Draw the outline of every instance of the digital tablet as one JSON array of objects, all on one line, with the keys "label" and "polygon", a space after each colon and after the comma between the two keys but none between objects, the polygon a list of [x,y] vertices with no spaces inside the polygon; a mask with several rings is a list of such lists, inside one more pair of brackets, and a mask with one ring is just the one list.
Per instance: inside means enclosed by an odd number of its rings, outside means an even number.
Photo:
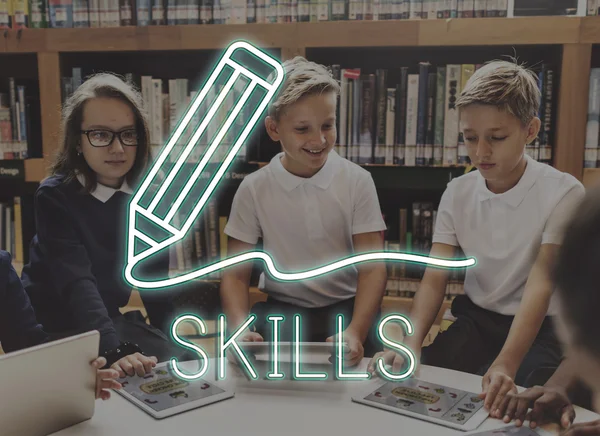
[{"label": "digital tablet", "polygon": [[479,398],[478,394],[427,382],[414,378],[409,378],[399,382],[393,382],[381,379],[369,384],[369,389],[365,388],[360,392],[352,397],[353,401],[419,419],[435,423],[455,429],[465,431],[475,430],[490,415],[483,406],[485,402]]},{"label": "digital tablet", "polygon": [[135,375],[118,379],[122,386],[122,390],[116,390],[116,392],[155,418],[160,419],[234,397],[234,391],[223,384],[219,384],[201,378],[193,381],[183,380],[173,373],[169,362],[163,362],[155,367],[150,374],[143,377]]}]

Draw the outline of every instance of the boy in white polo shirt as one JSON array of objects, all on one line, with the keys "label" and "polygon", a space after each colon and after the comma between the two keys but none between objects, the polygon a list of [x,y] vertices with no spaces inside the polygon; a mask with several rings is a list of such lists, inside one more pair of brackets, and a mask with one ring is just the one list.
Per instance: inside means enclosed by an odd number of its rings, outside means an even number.
[{"label": "boy in white polo shirt", "polygon": [[[523,67],[510,62],[500,61],[487,64],[474,73],[455,103],[460,112],[460,125],[472,164],[479,169],[450,182],[440,202],[430,256],[450,259],[455,256],[456,247],[460,246],[467,256],[477,258],[477,264],[467,269],[464,287],[466,295],[454,298],[451,311],[457,319],[448,330],[438,335],[432,345],[421,349],[423,340],[431,327],[441,306],[448,278],[448,270],[427,268],[412,307],[410,317],[416,332],[405,340],[405,344],[421,355],[421,363],[484,375],[482,396],[493,417],[501,417],[504,395],[516,391],[515,384],[526,385],[528,376],[538,367],[556,367],[562,358],[560,346],[553,330],[552,316],[556,314],[556,302],[553,296],[554,288],[548,266],[558,250],[564,226],[572,210],[585,193],[582,185],[572,176],[535,161],[524,153],[525,146],[536,138],[540,127],[538,114],[540,94],[535,76]],[[397,369],[403,362],[402,356],[387,351],[383,357]]]},{"label": "boy in white polo shirt", "polygon": [[[232,254],[254,250],[258,240],[262,237],[264,250],[272,257],[277,268],[284,272],[298,272],[316,268],[359,252],[379,251],[383,249],[382,231],[386,229],[381,213],[375,186],[368,172],[336,154],[332,149],[336,141],[336,108],[339,86],[325,67],[299,57],[284,63],[286,78],[278,95],[269,108],[265,126],[270,138],[280,142],[283,150],[265,167],[245,178],[235,196],[225,232],[229,237],[228,251]],[[271,325],[265,318],[271,314],[284,314],[287,320],[281,324],[281,341],[292,340],[293,314],[302,314],[302,340],[320,342],[334,339],[336,314],[344,314],[343,340],[349,345],[346,360],[348,367],[358,363],[364,355],[371,356],[380,348],[375,328],[387,278],[385,263],[373,262],[349,267],[323,276],[298,282],[281,282],[265,276],[264,290],[268,295],[267,301],[254,306],[251,312],[257,315],[256,332],[248,332],[243,339],[253,341],[272,340]],[[230,330],[247,320],[249,285],[252,265],[248,263],[225,270],[221,286],[221,297]]]}]

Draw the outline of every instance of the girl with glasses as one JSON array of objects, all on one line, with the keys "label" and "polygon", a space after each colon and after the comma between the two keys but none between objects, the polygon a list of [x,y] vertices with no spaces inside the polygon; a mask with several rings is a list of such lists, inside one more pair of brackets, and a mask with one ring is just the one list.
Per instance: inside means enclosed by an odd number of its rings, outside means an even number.
[{"label": "girl with glasses", "polygon": [[[146,358],[142,353],[157,356],[160,361],[181,356],[181,349],[172,346],[166,334],[174,316],[168,295],[159,291],[140,293],[151,324],[147,324],[140,312],[132,312],[122,315],[120,309],[127,305],[131,295],[131,288],[123,278],[126,250],[127,207],[133,193],[132,189],[144,174],[150,160],[149,131],[141,95],[131,86],[113,74],[98,74],[85,81],[69,98],[63,107],[62,136],[58,154],[47,179],[41,182],[35,196],[36,235],[30,245],[30,263],[23,268],[22,280],[39,320],[51,336],[60,337],[94,329],[101,333],[100,354],[106,357],[109,365],[120,361],[119,372],[132,374],[136,370],[143,373]],[[156,276],[167,276],[169,263],[168,253],[158,253],[147,267]]]}]

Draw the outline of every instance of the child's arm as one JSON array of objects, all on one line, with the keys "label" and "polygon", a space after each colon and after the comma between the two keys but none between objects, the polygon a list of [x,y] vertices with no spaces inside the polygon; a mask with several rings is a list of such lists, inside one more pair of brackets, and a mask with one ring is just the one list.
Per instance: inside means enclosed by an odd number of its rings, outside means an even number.
[{"label": "child's arm", "polygon": [[[443,301],[449,276],[449,270],[441,268],[427,267],[418,290],[415,295],[409,317],[413,327],[413,335],[403,338],[393,338],[397,341],[401,341],[416,354],[416,359],[420,360],[422,344],[435,320]],[[454,258],[458,241],[455,230],[453,212],[453,191],[451,182],[443,194],[439,205],[435,230],[432,240],[433,244],[429,254],[430,257],[449,259]],[[391,350],[376,354],[369,365],[369,371],[374,374],[378,358],[383,357],[385,365],[391,364],[393,372],[398,373],[401,369],[405,359],[402,355]]]},{"label": "child's arm", "polygon": [[[411,349],[420,351],[423,343],[433,325],[442,305],[446,292],[447,283],[449,278],[449,270],[441,268],[427,267],[422,280],[413,300],[413,304],[410,313],[410,319],[413,325],[414,332],[412,336],[407,336],[404,342]],[[435,258],[452,259],[455,255],[456,247],[441,243],[433,243],[429,256]]]},{"label": "child's arm", "polygon": [[[256,210],[253,189],[248,179],[244,179],[240,185],[234,197],[230,215],[224,231],[228,236],[228,256],[231,257],[237,254],[254,250],[259,238],[262,237],[262,231]],[[220,290],[221,302],[226,316],[227,330],[233,332],[246,321],[249,311],[249,285],[253,266],[253,262],[245,262],[228,268],[223,271]],[[248,332],[242,339],[249,341],[261,341],[262,337],[257,333]]]},{"label": "child's arm", "polygon": [[502,349],[484,377],[482,394],[485,398],[485,407],[489,409],[492,415],[501,418],[504,414],[504,410],[498,408],[503,405],[504,396],[510,391],[517,391],[513,380],[525,356],[531,347],[546,316],[554,288],[554,284],[551,275],[551,270],[556,258],[565,226],[580,201],[585,194],[585,190],[581,184],[577,184],[564,195],[554,208],[546,223],[542,236],[542,244],[527,280],[520,305],[511,326],[508,336]]},{"label": "child's arm", "polygon": [[[229,268],[223,271],[220,290],[221,301],[224,312],[226,316],[228,330],[233,331],[247,319],[249,311],[249,286],[252,270],[252,262],[246,262]],[[243,252],[252,251],[256,245],[246,243],[230,237],[228,240],[228,252],[230,256]],[[260,335],[255,333],[245,335],[245,340],[261,340]]]},{"label": "child's arm", "polygon": [[504,399],[506,410],[504,420],[507,424],[514,418],[517,426],[521,426],[528,419],[532,428],[553,421],[560,423],[563,428],[567,428],[572,424],[575,417],[575,412],[569,397],[569,391],[575,386],[577,379],[575,364],[571,359],[566,358],[561,363],[550,379],[543,386],[536,386],[528,389],[520,394],[508,394]]},{"label": "child's arm", "polygon": [[[419,288],[415,295],[409,317],[413,327],[413,335],[393,338],[397,342],[401,342],[415,353],[417,360],[420,359],[422,345],[438,314],[444,299],[449,273],[446,269],[427,267]],[[404,356],[391,350],[376,354],[370,363],[368,369],[370,373],[375,374],[377,358],[383,357],[385,365],[392,365],[392,372],[399,373],[405,360]],[[440,243],[434,243],[429,256],[447,259],[454,257],[456,247]]]},{"label": "child's arm", "polygon": [[499,409],[503,402],[504,397],[508,392],[516,390],[513,380],[525,356],[531,347],[546,316],[553,289],[553,284],[549,274],[549,263],[556,254],[558,246],[547,244],[543,244],[540,250],[528,278],[520,305],[511,326],[508,336],[502,349],[484,376],[482,384],[483,390],[482,395],[485,399],[485,406],[495,418],[503,417],[503,411]]},{"label": "child's arm", "polygon": [[[384,262],[368,262],[357,265],[358,273],[358,280],[354,308],[351,322],[343,333],[343,340],[347,343],[348,351],[345,356],[348,365],[353,366],[359,363],[364,356],[363,344],[367,337],[369,331],[375,320],[375,316],[381,305],[387,282],[387,269]],[[355,252],[360,253],[379,251],[383,251],[383,241],[380,232],[370,232],[352,236]]]},{"label": "child's arm", "polygon": [[11,263],[11,255],[5,251],[0,251],[0,341],[5,352],[9,352],[37,345],[46,342],[48,338],[41,325],[37,322],[34,311],[29,299],[15,270]]},{"label": "child's arm", "polygon": [[117,348],[121,344],[105,305],[96,285],[96,279],[92,271],[92,266],[85,246],[76,230],[78,226],[73,220],[66,206],[68,202],[64,194],[57,189],[42,188],[37,192],[35,200],[37,237],[42,254],[53,285],[65,302],[77,328],[91,330],[97,330],[100,334],[100,348],[101,352]]}]

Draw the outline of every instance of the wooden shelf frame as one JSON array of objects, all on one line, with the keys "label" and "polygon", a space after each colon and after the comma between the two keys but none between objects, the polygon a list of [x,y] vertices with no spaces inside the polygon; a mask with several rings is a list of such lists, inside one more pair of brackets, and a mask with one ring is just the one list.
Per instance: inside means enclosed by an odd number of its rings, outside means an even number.
[{"label": "wooden shelf frame", "polygon": [[[58,145],[60,122],[60,53],[99,52],[222,50],[234,40],[243,39],[264,48],[280,48],[283,61],[298,55],[306,56],[307,49],[331,47],[473,47],[491,45],[562,45],[562,65],[556,67],[560,74],[560,86],[557,93],[556,130],[554,141],[554,166],[583,180],[583,152],[586,125],[588,92],[592,45],[600,43],[600,17],[523,17],[519,18],[498,18],[431,20],[349,21],[306,23],[245,24],[239,25],[196,25],[100,28],[42,29],[27,29],[21,32],[11,30],[0,36],[0,60],[3,53],[37,53],[40,89],[44,162],[47,167]],[[28,180],[40,179],[42,163],[28,163]]]},{"label": "wooden shelf frame", "polygon": [[0,44],[0,52],[20,52],[136,51],[221,49],[238,39],[247,40],[264,48],[295,47],[446,46],[517,45],[587,43],[600,43],[600,17],[525,17],[519,18],[485,18],[429,20],[348,21],[222,25],[149,26],[143,27],[129,26],[109,28],[28,29],[22,32],[10,30],[6,33],[4,44]]}]

